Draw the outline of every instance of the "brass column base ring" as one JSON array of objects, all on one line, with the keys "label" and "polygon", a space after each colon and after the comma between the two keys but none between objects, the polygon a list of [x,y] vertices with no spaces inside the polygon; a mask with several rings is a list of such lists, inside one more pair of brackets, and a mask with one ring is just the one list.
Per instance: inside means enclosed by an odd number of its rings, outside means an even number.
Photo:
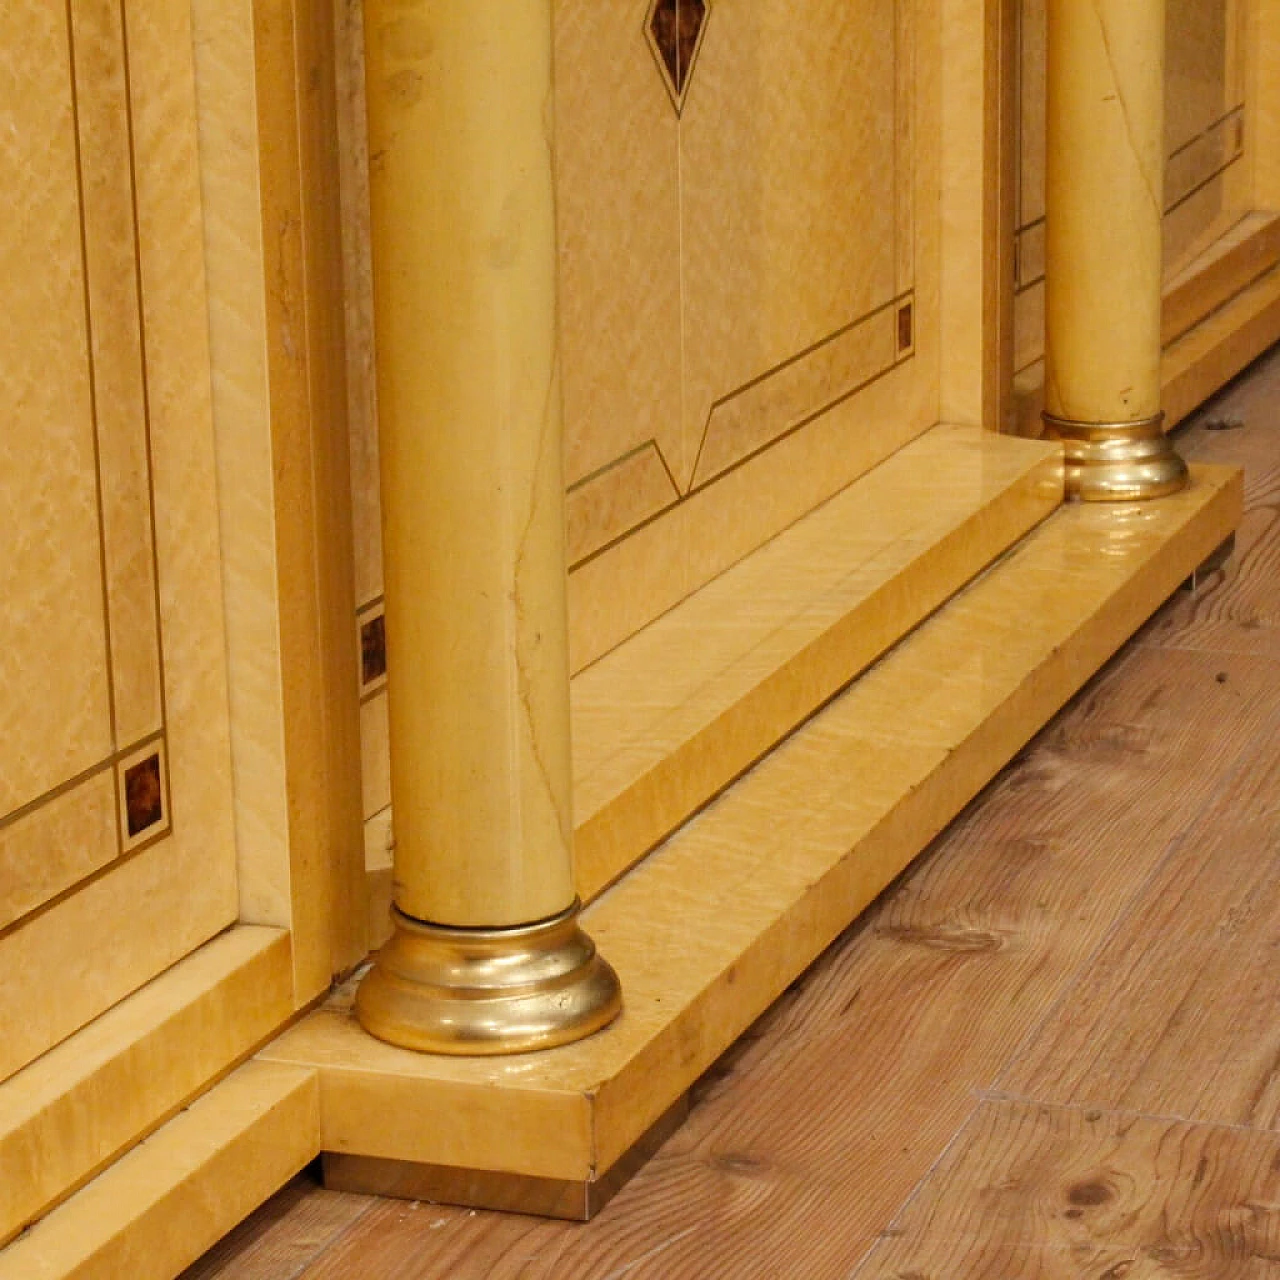
[{"label": "brass column base ring", "polygon": [[1049,436],[1061,440],[1064,447],[1066,497],[1086,501],[1132,501],[1161,497],[1181,490],[1188,483],[1188,469],[1162,430],[1163,413],[1136,422],[1120,423],[1081,422],[1060,418],[1046,412],[1043,417]]},{"label": "brass column base ring", "polygon": [[458,1055],[509,1054],[552,1047],[586,1037],[608,1024],[622,1010],[619,979],[577,923],[581,904],[576,901],[564,913],[533,925],[496,929],[454,928],[423,923],[392,908],[395,932],[360,985],[355,1002],[355,1015],[371,1035],[398,1046],[425,1052]]}]

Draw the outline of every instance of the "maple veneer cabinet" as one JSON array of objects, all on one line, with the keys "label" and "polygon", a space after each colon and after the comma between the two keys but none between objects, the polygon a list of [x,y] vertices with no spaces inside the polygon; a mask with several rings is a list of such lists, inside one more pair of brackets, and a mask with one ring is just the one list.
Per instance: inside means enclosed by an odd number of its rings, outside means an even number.
[{"label": "maple veneer cabinet", "polygon": [[[0,1277],[38,1257],[44,1274],[106,1274],[146,1245],[146,1275],[175,1272],[326,1145],[317,1072],[275,1056],[240,1065],[381,944],[389,885],[380,570],[360,6],[285,0],[18,0],[0,50],[0,292],[0,1078],[0,1240],[65,1205],[0,1254]],[[853,19],[844,3],[709,3],[695,41],[665,63],[660,5],[556,3],[557,188],[573,664],[579,672],[938,423],[1031,433],[1038,411],[1041,221],[1035,200],[1038,0],[877,0]],[[1201,113],[1177,113],[1165,310],[1165,411],[1176,421],[1280,334],[1280,15],[1275,4],[1179,0],[1177,18],[1222,65],[1202,74],[1180,53],[1169,84]],[[170,1189],[131,1169],[165,1144],[189,1161]],[[856,166],[795,141],[815,124],[848,132]],[[829,104],[868,85],[868,135]],[[816,258],[792,250],[797,226]]]}]

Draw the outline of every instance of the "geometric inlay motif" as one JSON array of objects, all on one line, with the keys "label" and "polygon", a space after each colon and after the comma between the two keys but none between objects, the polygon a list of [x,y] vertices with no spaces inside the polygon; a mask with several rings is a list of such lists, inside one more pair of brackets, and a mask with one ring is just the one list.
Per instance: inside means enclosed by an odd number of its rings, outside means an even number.
[{"label": "geometric inlay motif", "polygon": [[645,23],[645,33],[655,57],[676,111],[680,113],[705,30],[711,0],[651,0]]}]

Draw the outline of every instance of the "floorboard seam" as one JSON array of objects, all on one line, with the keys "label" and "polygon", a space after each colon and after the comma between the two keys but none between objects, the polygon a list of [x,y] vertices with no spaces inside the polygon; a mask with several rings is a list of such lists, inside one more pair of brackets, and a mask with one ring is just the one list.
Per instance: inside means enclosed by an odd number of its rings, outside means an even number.
[{"label": "floorboard seam", "polygon": [[[1090,949],[1065,980],[1062,988],[1030,1030],[1018,1042],[1013,1051],[1000,1065],[988,1088],[996,1092],[1014,1065],[1028,1054],[1045,1028],[1055,1019],[1070,997],[1078,990],[1086,975],[1106,952],[1124,925],[1132,919],[1136,910],[1154,884],[1184,847],[1189,837],[1212,803],[1212,795],[1208,795],[1189,817],[1182,830],[1172,837],[1148,873],[1118,909],[1096,945]],[[1220,778],[1219,789],[1227,789],[1238,775],[1246,770],[1250,760],[1256,753],[1252,741],[1241,744]],[[1274,724],[1280,716],[1273,715],[1267,725]]]},{"label": "floorboard seam", "polygon": [[1192,1116],[1146,1111],[1140,1109],[1103,1104],[1056,1101],[1013,1092],[987,1090],[980,1093],[980,1105],[995,1104],[1019,1104],[1083,1114],[1088,1117],[1116,1116],[1121,1118],[1149,1120],[1167,1124],[1179,1124],[1245,1134],[1264,1134],[1280,1139],[1280,1134],[1275,1129],[1227,1121],[1199,1118]]},{"label": "floorboard seam", "polygon": [[865,1253],[849,1274],[848,1280],[856,1280],[868,1265],[877,1249],[884,1239],[890,1236],[922,1193],[951,1151],[972,1126],[985,1103],[982,1091],[974,1091],[974,1105],[943,1144],[932,1162],[901,1202],[886,1225],[874,1236]]}]

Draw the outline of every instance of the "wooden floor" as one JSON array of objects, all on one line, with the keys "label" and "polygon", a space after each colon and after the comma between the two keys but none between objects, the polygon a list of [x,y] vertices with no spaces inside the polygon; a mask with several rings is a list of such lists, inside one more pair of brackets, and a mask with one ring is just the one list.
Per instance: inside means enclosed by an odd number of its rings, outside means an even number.
[{"label": "wooden floor", "polygon": [[691,1119],[591,1225],[582,1226],[328,1193],[303,1176],[187,1272],[187,1280],[330,1280],[355,1276],[388,1280],[619,1280],[758,1277],[935,1280],[1280,1278],[1280,415],[1280,349],[1204,409],[1178,440],[1185,456],[1246,465],[1247,511],[1233,559],[1191,594],[1180,593],[700,1084]]}]

